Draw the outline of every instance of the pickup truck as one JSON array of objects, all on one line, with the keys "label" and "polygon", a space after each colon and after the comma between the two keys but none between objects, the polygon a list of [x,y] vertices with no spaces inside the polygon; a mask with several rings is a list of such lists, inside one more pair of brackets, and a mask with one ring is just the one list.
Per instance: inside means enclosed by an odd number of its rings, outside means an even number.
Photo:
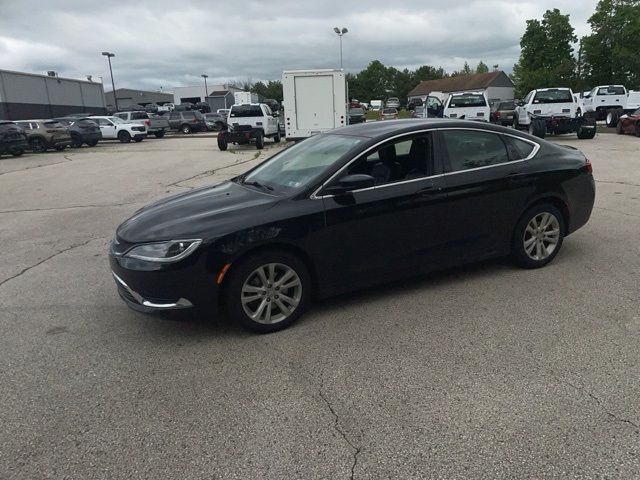
[{"label": "pickup truck", "polygon": [[160,116],[150,114],[144,111],[129,111],[125,112],[119,112],[114,115],[128,123],[141,124],[146,126],[148,134],[153,135],[157,138],[161,138],[165,136],[165,131],[169,130],[170,126],[168,120]]},{"label": "pickup truck", "polygon": [[276,144],[281,140],[280,134],[279,119],[273,113],[267,104],[249,104],[233,105],[230,110],[226,129],[218,134],[217,140],[218,146],[221,151],[226,151],[229,143],[244,144],[255,143],[257,149],[264,149],[264,138],[272,138]]}]

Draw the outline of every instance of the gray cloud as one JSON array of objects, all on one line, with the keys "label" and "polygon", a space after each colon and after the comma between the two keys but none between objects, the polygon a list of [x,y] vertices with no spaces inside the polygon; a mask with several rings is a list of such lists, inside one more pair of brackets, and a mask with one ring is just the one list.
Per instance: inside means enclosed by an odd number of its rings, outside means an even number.
[{"label": "gray cloud", "polygon": [[99,53],[108,50],[116,53],[113,63],[117,87],[171,90],[174,86],[200,84],[200,73],[208,73],[210,83],[239,79],[267,80],[280,78],[283,69],[339,67],[339,44],[333,26],[347,26],[350,32],[344,37],[344,67],[350,71],[358,71],[375,59],[400,68],[429,64],[450,70],[459,69],[466,60],[474,66],[481,60],[490,65],[497,64],[510,71],[519,54],[519,40],[528,18],[539,18],[547,8],[557,8],[570,15],[579,36],[588,33],[587,21],[598,0],[518,0],[450,0],[446,1],[414,0],[391,2],[387,0],[351,1],[347,0],[301,1],[284,0],[229,2],[160,0],[129,2],[24,0],[20,1],[0,0],[2,7],[0,22],[0,68],[42,73],[47,70],[57,70],[61,76],[80,77],[85,75],[102,76],[109,87],[107,63]]}]

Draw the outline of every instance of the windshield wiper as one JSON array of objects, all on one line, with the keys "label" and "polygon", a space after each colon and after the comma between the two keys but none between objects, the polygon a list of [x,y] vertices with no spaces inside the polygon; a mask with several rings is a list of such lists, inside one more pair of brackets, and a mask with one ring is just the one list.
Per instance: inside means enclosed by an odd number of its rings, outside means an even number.
[{"label": "windshield wiper", "polygon": [[274,191],[274,188],[270,186],[261,183],[257,181],[252,181],[246,182],[248,181],[243,181],[242,184],[244,185],[248,185],[253,186],[271,191]]}]

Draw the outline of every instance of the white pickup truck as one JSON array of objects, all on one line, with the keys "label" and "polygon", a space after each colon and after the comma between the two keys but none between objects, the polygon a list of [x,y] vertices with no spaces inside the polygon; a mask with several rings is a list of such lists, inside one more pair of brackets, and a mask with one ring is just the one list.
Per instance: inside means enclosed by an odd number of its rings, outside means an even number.
[{"label": "white pickup truck", "polygon": [[528,129],[529,134],[542,138],[549,134],[563,134],[575,132],[579,139],[593,139],[596,133],[596,127],[595,120],[589,116],[580,115],[575,97],[571,89],[563,87],[559,88],[545,88],[533,90],[527,95],[523,101],[517,103],[514,119],[514,129]]},{"label": "white pickup truck", "polygon": [[628,91],[625,86],[621,85],[596,86],[590,91],[582,94],[578,101],[579,105],[579,110],[583,113],[594,114],[597,120],[606,120],[607,127],[616,127],[619,118],[626,113],[631,113],[640,108],[640,91]]},{"label": "white pickup truck", "polygon": [[218,134],[217,141],[219,149],[223,151],[227,149],[229,143],[244,144],[255,143],[257,149],[264,149],[264,138],[272,138],[276,144],[281,141],[279,123],[279,118],[275,116],[268,105],[264,104],[242,104],[232,106],[229,112],[226,129],[222,131]]}]

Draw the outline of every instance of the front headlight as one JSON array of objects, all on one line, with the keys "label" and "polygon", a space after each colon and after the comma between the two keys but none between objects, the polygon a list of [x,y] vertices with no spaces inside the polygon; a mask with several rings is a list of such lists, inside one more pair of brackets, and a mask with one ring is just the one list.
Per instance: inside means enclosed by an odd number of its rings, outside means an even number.
[{"label": "front headlight", "polygon": [[201,243],[202,239],[192,239],[188,240],[177,240],[139,245],[128,251],[124,256],[137,259],[151,262],[168,263],[176,262],[190,255]]}]

